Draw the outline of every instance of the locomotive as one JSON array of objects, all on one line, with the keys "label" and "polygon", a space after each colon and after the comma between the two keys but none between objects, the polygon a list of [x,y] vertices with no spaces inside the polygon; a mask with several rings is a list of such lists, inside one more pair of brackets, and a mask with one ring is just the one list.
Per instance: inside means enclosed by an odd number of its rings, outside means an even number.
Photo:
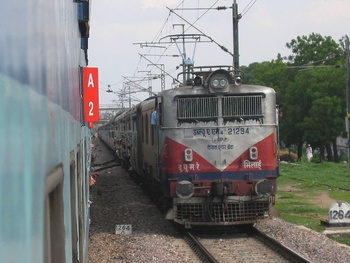
[{"label": "locomotive", "polygon": [[260,218],[267,216],[275,201],[276,181],[278,174],[278,132],[276,120],[276,94],[272,88],[261,86],[243,84],[231,66],[192,67],[186,72],[190,77],[185,84],[173,89],[166,90],[117,115],[108,123],[100,128],[99,136],[114,149],[131,174],[138,177],[150,192],[153,199],[162,205],[166,212],[166,218],[188,228],[198,225],[238,225],[253,224]]},{"label": "locomotive", "polygon": [[82,93],[82,67],[87,67],[89,4],[89,0],[59,1],[61,0],[43,1],[32,0],[19,2],[9,1],[2,1],[0,5],[0,17],[7,23],[2,28],[0,36],[0,127],[0,166],[0,262],[31,263],[53,263],[88,262],[89,222],[89,194],[91,151],[91,131],[83,117]]}]

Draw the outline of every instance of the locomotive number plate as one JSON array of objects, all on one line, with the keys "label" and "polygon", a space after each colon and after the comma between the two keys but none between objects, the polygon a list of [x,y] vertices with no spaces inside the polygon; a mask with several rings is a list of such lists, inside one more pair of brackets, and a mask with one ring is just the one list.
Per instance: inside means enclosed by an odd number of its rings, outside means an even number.
[{"label": "locomotive number plate", "polygon": [[350,223],[350,205],[346,202],[339,201],[332,204],[329,210],[329,223]]},{"label": "locomotive number plate", "polygon": [[115,234],[127,235],[131,235],[132,233],[132,225],[118,225],[118,223],[115,227]]}]

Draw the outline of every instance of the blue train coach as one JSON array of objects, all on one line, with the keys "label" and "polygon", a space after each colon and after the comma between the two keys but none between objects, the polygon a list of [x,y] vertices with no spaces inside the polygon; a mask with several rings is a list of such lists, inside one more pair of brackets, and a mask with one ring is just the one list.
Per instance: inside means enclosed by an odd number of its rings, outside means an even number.
[{"label": "blue train coach", "polygon": [[0,168],[0,263],[22,263],[87,262],[89,218],[89,177],[91,132],[84,120],[82,93],[82,68],[88,66],[87,46],[89,34],[89,15],[90,5],[89,0],[54,0],[48,1],[27,0],[23,1],[0,1],[0,13],[2,28],[0,34]]}]

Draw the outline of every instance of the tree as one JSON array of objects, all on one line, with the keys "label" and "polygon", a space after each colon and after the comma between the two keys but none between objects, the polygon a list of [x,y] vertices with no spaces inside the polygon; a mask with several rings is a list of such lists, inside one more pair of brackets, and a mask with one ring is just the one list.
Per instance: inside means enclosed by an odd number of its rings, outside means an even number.
[{"label": "tree", "polygon": [[[286,63],[279,53],[277,59],[267,62],[257,63],[253,63],[246,67],[241,67],[244,72],[243,82],[246,83],[263,85],[271,87],[275,89],[277,93],[277,103],[283,103],[283,116],[280,122],[280,138],[284,145],[289,148],[293,145],[297,145],[298,149],[298,157],[301,158],[303,151],[303,145],[306,141],[321,149],[322,153],[320,158],[324,159],[323,150],[325,147],[328,151],[327,157],[330,158],[334,156],[334,161],[337,161],[336,143],[335,142],[336,137],[343,133],[344,129],[345,98],[345,76],[343,51],[342,47],[344,40],[341,40],[339,44],[330,37],[324,37],[318,34],[313,33],[308,36],[299,36],[285,45],[293,52],[289,57]],[[333,144],[334,154],[330,151],[330,144]]]},{"label": "tree", "polygon": [[319,34],[312,33],[308,36],[299,36],[285,45],[292,51],[292,55],[288,56],[289,64],[295,66],[307,66],[334,65],[334,58],[338,58],[343,52],[340,45],[336,42],[329,36],[324,37]]},{"label": "tree", "polygon": [[290,73],[286,66],[287,66],[283,61],[283,60],[279,53],[276,60],[275,60],[258,63],[258,62],[250,64],[248,67],[240,67],[243,69],[244,73],[243,83],[246,83],[266,86],[274,88],[278,94],[278,97],[280,91],[285,89],[286,84],[291,80]]},{"label": "tree", "polygon": [[287,47],[291,49],[293,54],[288,57],[289,61],[288,65],[295,68],[295,74],[294,81],[285,92],[286,104],[286,116],[288,113],[288,120],[285,127],[288,131],[287,137],[289,141],[298,144],[298,156],[301,152],[303,142],[307,141],[319,146],[322,151],[326,146],[333,142],[337,136],[341,134],[344,128],[344,120],[345,98],[345,87],[344,89],[345,77],[344,71],[333,66],[343,64],[340,54],[343,54],[341,46],[330,37],[324,37],[318,34],[311,33],[311,35],[298,37],[287,44]]},{"label": "tree", "polygon": [[[343,131],[342,130],[344,126],[343,120],[338,116],[341,116],[343,112],[343,108],[341,106],[341,98],[334,96],[330,97],[326,96],[321,98],[313,100],[308,116],[306,116],[301,124],[305,128],[304,137],[305,141],[317,143],[319,146],[321,154],[320,155],[320,161],[324,158],[323,149],[328,145],[332,144],[333,141],[335,141],[337,136],[339,136],[339,131]],[[329,159],[327,160],[331,161],[333,154],[328,154]]]}]

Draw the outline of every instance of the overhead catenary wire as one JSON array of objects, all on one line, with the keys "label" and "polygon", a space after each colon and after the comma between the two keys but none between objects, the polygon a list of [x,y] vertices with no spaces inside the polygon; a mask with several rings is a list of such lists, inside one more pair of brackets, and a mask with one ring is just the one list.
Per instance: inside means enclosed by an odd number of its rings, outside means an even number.
[{"label": "overhead catenary wire", "polygon": [[250,12],[249,11],[257,1],[258,0],[251,0],[246,7],[242,10],[241,14],[242,18],[246,13]]},{"label": "overhead catenary wire", "polygon": [[[200,8],[199,5],[200,2],[198,0],[198,7],[193,10],[207,10],[201,14],[197,15],[197,19],[192,23],[187,20],[176,12],[173,10],[192,10],[192,8],[184,8],[185,1],[183,0],[173,9],[167,8],[170,11],[165,21],[162,25],[159,31],[153,39],[155,40],[159,38],[163,33],[167,23],[170,23],[171,17],[171,13],[178,17],[188,25],[184,32],[186,32],[192,28],[203,34],[203,35],[209,39],[209,41],[214,43],[224,51],[234,57],[233,53],[229,51],[229,49],[219,43],[214,39],[206,34],[194,25],[211,10],[213,10],[215,5],[220,1],[218,0],[213,1],[209,8]],[[176,42],[171,43],[161,43],[167,45],[164,46],[155,62],[148,61],[154,64],[158,64],[163,58],[167,56],[168,49]],[[140,54],[139,62],[133,76],[136,76],[142,64],[142,60],[149,56],[154,48],[153,46],[148,46],[151,47],[147,51],[143,56]],[[250,9],[258,0],[252,0],[244,10],[246,10],[245,13],[247,13]],[[233,7],[224,7],[220,6],[214,9],[220,10],[225,10]],[[166,72],[166,75],[171,77],[173,80],[176,79]],[[178,69],[176,66],[174,69],[168,72],[172,72]],[[147,47],[147,45],[144,46]]]},{"label": "overhead catenary wire", "polygon": [[221,45],[211,37],[206,34],[202,31],[187,20],[178,14],[173,10],[167,7],[168,10],[173,13],[185,22],[189,24],[192,27],[202,34],[207,37],[214,43],[218,46],[224,51],[228,53],[233,57],[234,56],[233,53],[232,53],[225,47]]},{"label": "overhead catenary wire", "polygon": [[[228,53],[232,56],[234,55],[227,49],[227,48],[220,44],[212,38],[205,34],[200,30],[196,27],[193,25],[202,18],[209,10],[213,9],[213,6],[220,0],[216,0],[209,8],[205,8],[206,12],[205,12],[198,17],[193,23],[191,23],[175,12],[173,10],[184,10],[187,8],[181,8],[179,9],[179,6],[183,5],[185,1],[183,1],[174,9],[170,9],[167,7],[169,11],[170,11],[165,23],[163,24],[162,29],[163,29],[165,24],[169,21],[169,18],[172,13],[174,14],[187,23],[189,26],[185,31],[185,32],[189,30],[191,28],[193,28],[200,32],[210,40],[210,42],[214,42],[216,44],[224,51]],[[163,54],[158,55],[159,59],[153,64],[156,64],[165,56],[167,51],[174,43],[175,42],[171,42],[167,47],[163,47],[164,49],[162,53]],[[154,48],[153,44],[145,55],[146,56],[150,54],[150,51]],[[218,7],[217,10],[227,9],[226,8]],[[150,44],[152,43],[148,43],[144,44],[145,47],[149,46],[146,44]],[[202,9],[197,7],[196,10],[200,10]],[[139,68],[140,63],[139,63],[137,68]],[[157,37],[153,38],[157,40]],[[138,70],[134,71],[137,72]]]}]

